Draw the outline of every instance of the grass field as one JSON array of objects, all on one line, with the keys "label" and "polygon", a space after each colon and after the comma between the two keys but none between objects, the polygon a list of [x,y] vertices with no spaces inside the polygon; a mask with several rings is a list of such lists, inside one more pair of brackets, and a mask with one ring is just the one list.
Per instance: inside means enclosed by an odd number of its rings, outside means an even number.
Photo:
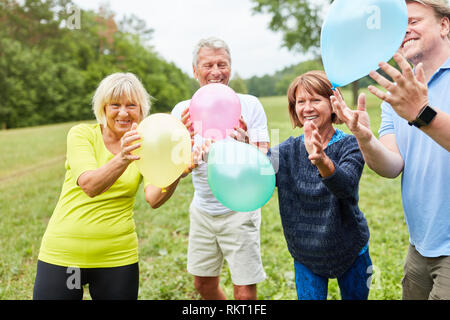
[{"label": "grass field", "polygon": [[[64,167],[65,144],[66,134],[75,123],[53,125],[0,132],[0,244],[1,249],[0,264],[0,299],[31,299],[37,260],[41,239],[59,196],[65,172]],[[139,298],[159,300],[200,299],[193,286],[193,279],[186,271],[186,258],[189,224],[188,209],[193,193],[191,177],[182,181],[173,197],[161,209],[153,210],[145,203],[142,189],[138,193],[135,209],[135,218],[139,240],[140,264],[140,285]],[[366,167],[360,185],[360,207],[367,219],[371,233],[370,252],[375,269],[369,299],[401,299],[402,267],[408,244],[408,236],[404,221],[401,204],[399,179],[390,180],[379,177]],[[268,278],[258,285],[258,298],[263,299],[296,299],[293,265],[293,261],[287,250],[279,217],[277,192],[262,210],[261,241],[261,254]],[[287,111],[287,101],[285,97],[272,97],[261,99],[266,111],[273,145],[289,137],[301,134],[300,130],[292,130]],[[368,108],[371,118],[372,130],[376,133],[380,124],[379,100],[368,94]],[[226,263],[222,273],[221,281],[227,295],[232,298],[232,285]],[[330,280],[328,299],[341,299],[336,280]],[[344,126],[337,126],[343,130],[348,132]],[[89,299],[87,292],[84,296]]]}]

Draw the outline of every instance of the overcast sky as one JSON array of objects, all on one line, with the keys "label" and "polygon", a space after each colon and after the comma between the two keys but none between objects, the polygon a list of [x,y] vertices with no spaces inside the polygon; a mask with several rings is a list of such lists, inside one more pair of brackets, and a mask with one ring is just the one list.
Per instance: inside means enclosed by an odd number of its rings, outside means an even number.
[{"label": "overcast sky", "polygon": [[75,0],[74,2],[83,9],[92,9],[97,10],[100,4],[109,3],[109,8],[117,15],[119,20],[125,15],[134,14],[145,20],[148,26],[154,29],[153,38],[151,43],[159,54],[167,60],[173,62],[190,76],[192,76],[192,49],[199,39],[211,36],[218,36],[227,42],[231,50],[233,75],[237,72],[242,78],[248,78],[255,75],[260,76],[273,73],[287,66],[298,63],[307,59],[304,55],[281,48],[282,35],[268,30],[270,16],[259,14],[252,15],[252,2],[248,0],[106,0]]}]

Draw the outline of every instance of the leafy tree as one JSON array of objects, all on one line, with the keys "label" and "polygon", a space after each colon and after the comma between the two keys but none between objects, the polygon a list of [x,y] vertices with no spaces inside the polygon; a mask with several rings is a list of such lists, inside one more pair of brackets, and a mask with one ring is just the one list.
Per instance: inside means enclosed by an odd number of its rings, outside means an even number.
[{"label": "leafy tree", "polygon": [[133,14],[129,16],[125,16],[119,23],[119,29],[123,32],[131,35],[135,35],[137,37],[146,44],[151,41],[154,30],[151,28],[147,27],[146,22]]},{"label": "leafy tree", "polygon": [[311,70],[323,70],[322,62],[318,59],[314,60],[310,60],[300,63],[299,64],[289,68],[287,68],[281,72],[280,72],[279,76],[280,80],[277,81],[275,88],[278,95],[285,95],[292,81],[298,76]]},{"label": "leafy tree", "polygon": [[125,18],[118,23],[115,19],[115,14],[106,7],[101,7],[98,12],[90,11],[81,11],[81,30],[68,28],[67,21],[72,13],[66,9],[74,5],[71,0],[48,0],[44,1],[32,0],[0,0],[0,88],[0,128],[11,128],[59,122],[92,119],[91,99],[100,81],[106,76],[115,72],[133,72],[139,77],[153,98],[153,112],[169,111],[178,101],[189,98],[196,89],[194,81],[173,64],[166,61],[159,56],[150,45],[153,30],[145,25],[144,21],[135,17]]},{"label": "leafy tree", "polygon": [[289,49],[304,52],[313,51],[317,54],[320,47],[320,33],[322,22],[320,15],[323,9],[320,2],[325,5],[332,1],[325,1],[293,0],[252,0],[254,3],[253,11],[257,13],[267,13],[272,16],[269,27],[273,31],[283,33],[283,45]]},{"label": "leafy tree", "polygon": [[237,93],[247,94],[248,92],[248,90],[244,80],[240,77],[238,73],[236,73],[229,83],[229,86]]},{"label": "leafy tree", "polygon": [[299,75],[311,70],[323,70],[323,66],[320,60],[316,59],[303,62],[296,65],[292,65],[287,67],[282,70],[276,72],[272,75],[265,75],[261,77],[255,76],[245,81],[250,94],[261,97],[262,96],[285,95],[289,86],[293,79]]},{"label": "leafy tree", "polygon": [[251,94],[259,97],[266,96],[270,96],[277,95],[277,93],[275,89],[276,84],[276,80],[273,76],[267,75],[265,75],[261,77],[254,76],[247,80],[246,83],[248,90],[249,94]]}]

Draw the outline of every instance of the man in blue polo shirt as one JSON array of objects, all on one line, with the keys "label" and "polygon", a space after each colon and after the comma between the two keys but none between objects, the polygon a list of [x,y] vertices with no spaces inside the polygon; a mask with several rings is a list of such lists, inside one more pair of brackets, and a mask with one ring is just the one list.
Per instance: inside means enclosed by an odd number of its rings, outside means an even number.
[{"label": "man in blue polo shirt", "polygon": [[[380,67],[393,79],[395,84],[374,71],[369,75],[390,93],[384,92],[373,86],[369,86],[369,91],[384,101],[382,105],[382,123],[379,131],[380,139],[376,139],[368,126],[368,115],[365,109],[365,97],[361,95],[357,111],[349,110],[339,95],[332,98],[335,111],[357,138],[360,148],[369,167],[383,177],[394,178],[402,174],[402,199],[406,222],[410,236],[410,245],[404,268],[403,289],[403,299],[450,299],[450,47],[450,8],[444,0],[407,0],[409,21],[406,35],[399,52],[393,57],[401,68],[401,72],[386,63],[380,63]],[[415,68],[411,69],[408,60]]]}]

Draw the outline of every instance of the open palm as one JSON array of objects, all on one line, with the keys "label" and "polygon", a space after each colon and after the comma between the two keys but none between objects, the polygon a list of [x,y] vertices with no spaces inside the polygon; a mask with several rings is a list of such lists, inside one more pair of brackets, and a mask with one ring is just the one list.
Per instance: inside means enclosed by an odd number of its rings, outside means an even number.
[{"label": "open palm", "polygon": [[331,101],[333,110],[336,114],[346,125],[359,141],[366,141],[371,138],[372,134],[370,127],[370,121],[369,116],[366,110],[366,98],[364,93],[359,96],[357,110],[353,110],[348,107],[339,92],[335,90],[335,95],[331,97]]}]

